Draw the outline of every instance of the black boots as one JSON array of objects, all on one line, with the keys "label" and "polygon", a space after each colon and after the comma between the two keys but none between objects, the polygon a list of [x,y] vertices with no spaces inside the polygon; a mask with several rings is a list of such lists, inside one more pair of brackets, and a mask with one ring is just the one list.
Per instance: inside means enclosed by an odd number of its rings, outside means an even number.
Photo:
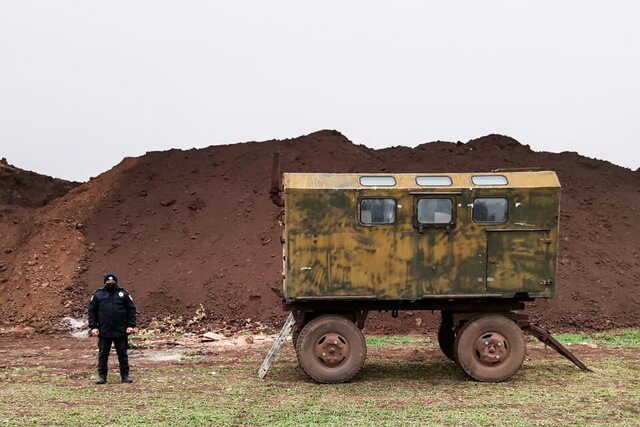
[{"label": "black boots", "polygon": [[[99,374],[95,382],[95,384],[106,384],[107,380],[106,379],[106,375],[101,375]],[[133,383],[133,379],[127,374],[123,374],[125,375],[121,375],[121,382],[124,383]]]},{"label": "black boots", "polygon": [[123,367],[122,364],[120,370],[121,382],[124,383],[132,383],[133,379],[129,377],[129,370],[128,363],[127,365]]},{"label": "black boots", "polygon": [[[106,377],[102,376],[98,376],[95,382],[95,384],[104,384],[108,381],[106,381]],[[121,380],[122,383],[133,383],[133,379],[127,375],[122,377]]]}]

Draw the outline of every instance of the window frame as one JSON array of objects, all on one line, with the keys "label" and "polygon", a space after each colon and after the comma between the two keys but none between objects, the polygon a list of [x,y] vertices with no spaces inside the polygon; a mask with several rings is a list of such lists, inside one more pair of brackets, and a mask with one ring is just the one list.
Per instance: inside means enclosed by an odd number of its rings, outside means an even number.
[{"label": "window frame", "polygon": [[[505,196],[475,196],[472,201],[471,214],[471,219],[474,224],[485,225],[505,224],[509,222],[510,214],[510,201],[509,197]],[[505,220],[503,221],[477,221],[474,214],[476,201],[480,199],[501,199],[506,201]]]},{"label": "window frame", "polygon": [[[501,187],[508,186],[509,182],[508,178],[504,175],[500,174],[488,174],[484,175],[472,175],[471,178],[471,182],[473,186],[480,187]],[[504,183],[500,184],[479,184],[474,181],[477,178],[489,178],[492,177],[499,177],[504,178]]]},{"label": "window frame", "polygon": [[[396,225],[398,218],[398,202],[395,197],[387,196],[367,196],[363,197],[359,197],[357,207],[357,220],[358,224],[366,227],[387,226]],[[383,200],[393,200],[394,204],[394,222],[376,223],[363,223],[361,215],[362,211],[361,207],[362,201],[371,199],[378,200],[382,199]]]},{"label": "window frame", "polygon": [[[457,220],[456,197],[451,195],[440,195],[433,193],[435,194],[423,194],[414,198],[413,220],[414,226],[420,232],[427,228],[439,228],[450,229],[456,226]],[[421,223],[418,219],[418,209],[419,201],[423,199],[447,199],[451,201],[452,212],[451,213],[451,221],[447,223]]]},{"label": "window frame", "polygon": [[[433,187],[450,187],[453,185],[453,181],[450,175],[419,175],[415,177],[415,179],[416,185],[420,187],[432,188]],[[419,181],[420,178],[447,178],[449,183],[447,185],[439,184],[420,184]]]},{"label": "window frame", "polygon": [[[397,186],[397,178],[393,175],[362,175],[358,177],[358,182],[361,187],[370,188],[375,188],[380,187],[391,188]],[[363,184],[362,180],[367,178],[390,178],[393,180],[393,184]]]}]

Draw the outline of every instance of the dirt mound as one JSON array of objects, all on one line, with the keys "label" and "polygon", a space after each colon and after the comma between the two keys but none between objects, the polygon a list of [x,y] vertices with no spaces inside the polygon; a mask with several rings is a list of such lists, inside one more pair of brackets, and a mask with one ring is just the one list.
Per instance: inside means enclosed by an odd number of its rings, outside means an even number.
[{"label": "dirt mound", "polygon": [[[189,316],[202,304],[208,310],[211,323],[240,325],[251,319],[277,325],[285,318],[275,291],[281,287],[281,259],[279,209],[270,202],[269,191],[272,153],[280,151],[283,172],[445,172],[488,171],[495,168],[540,167],[557,171],[563,186],[558,294],[553,301],[536,303],[531,311],[546,327],[602,329],[640,324],[640,221],[640,173],[568,152],[558,154],[537,152],[507,136],[491,135],[464,143],[432,142],[414,148],[396,147],[377,150],[353,144],[337,131],[321,131],[295,139],[216,146],[197,150],[153,152],[134,159],[127,159],[108,172],[76,188],[40,209],[28,223],[13,224],[11,218],[3,216],[0,221],[10,224],[20,243],[7,254],[1,251],[0,292],[0,316],[9,321],[43,326],[64,315],[82,313],[91,292],[99,286],[102,273],[115,271],[134,296],[144,318],[169,314]],[[418,330],[434,323],[431,313],[406,313],[393,320],[387,315],[373,317],[369,327],[383,331]]]},{"label": "dirt mound", "polygon": [[[48,252],[48,243],[42,240],[51,232],[49,227],[41,227],[43,207],[55,199],[67,193],[79,184],[23,170],[9,164],[3,157],[0,162],[0,313],[5,321],[10,321],[12,316],[21,314],[23,319],[31,321],[30,315],[38,311],[31,302],[33,295],[42,293],[44,299],[49,292],[45,289],[56,275],[49,276],[50,269],[37,265],[38,252]],[[37,276],[43,279],[23,284],[22,279],[34,277],[34,273],[42,273]],[[48,305],[45,304],[44,313],[46,319],[51,315]],[[31,250],[31,246],[42,245],[37,252]],[[59,233],[61,241],[65,239],[64,233]],[[42,320],[32,319],[37,324],[42,324]],[[46,235],[38,235],[40,230],[44,230]],[[74,256],[70,263],[78,264]],[[57,263],[57,257],[50,262]]]},{"label": "dirt mound", "polygon": [[49,201],[66,193],[80,183],[71,182],[23,170],[9,164],[4,157],[0,161],[0,205],[11,205],[25,207],[38,207],[46,205]]}]

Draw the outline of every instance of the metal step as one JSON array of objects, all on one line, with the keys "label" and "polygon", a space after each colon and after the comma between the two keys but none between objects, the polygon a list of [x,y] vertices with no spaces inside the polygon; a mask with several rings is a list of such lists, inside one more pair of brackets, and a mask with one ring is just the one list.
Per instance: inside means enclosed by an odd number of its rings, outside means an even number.
[{"label": "metal step", "polygon": [[261,380],[265,377],[276,358],[287,338],[291,334],[292,328],[295,322],[294,318],[293,313],[290,313],[280,333],[276,339],[273,343],[271,348],[269,352],[263,361],[260,368],[258,372],[258,376]]}]

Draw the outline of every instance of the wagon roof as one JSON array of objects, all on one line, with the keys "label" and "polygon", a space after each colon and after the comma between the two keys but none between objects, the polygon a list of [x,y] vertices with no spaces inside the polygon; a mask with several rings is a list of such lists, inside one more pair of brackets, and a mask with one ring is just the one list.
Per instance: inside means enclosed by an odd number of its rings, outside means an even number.
[{"label": "wagon roof", "polygon": [[[526,172],[494,172],[472,173],[284,173],[284,188],[295,189],[355,189],[376,188],[399,189],[415,189],[440,188],[445,189],[468,188],[540,188],[561,187],[555,171],[528,171]],[[506,184],[498,185],[478,185],[473,182],[473,178],[478,176],[491,177],[506,177]],[[362,185],[362,177],[393,177],[394,185]],[[437,185],[442,178],[432,180],[436,185],[417,185],[417,179],[424,177],[449,177],[451,185]],[[381,180],[375,178],[369,180],[375,184]],[[427,182],[432,178],[427,178]]]}]

